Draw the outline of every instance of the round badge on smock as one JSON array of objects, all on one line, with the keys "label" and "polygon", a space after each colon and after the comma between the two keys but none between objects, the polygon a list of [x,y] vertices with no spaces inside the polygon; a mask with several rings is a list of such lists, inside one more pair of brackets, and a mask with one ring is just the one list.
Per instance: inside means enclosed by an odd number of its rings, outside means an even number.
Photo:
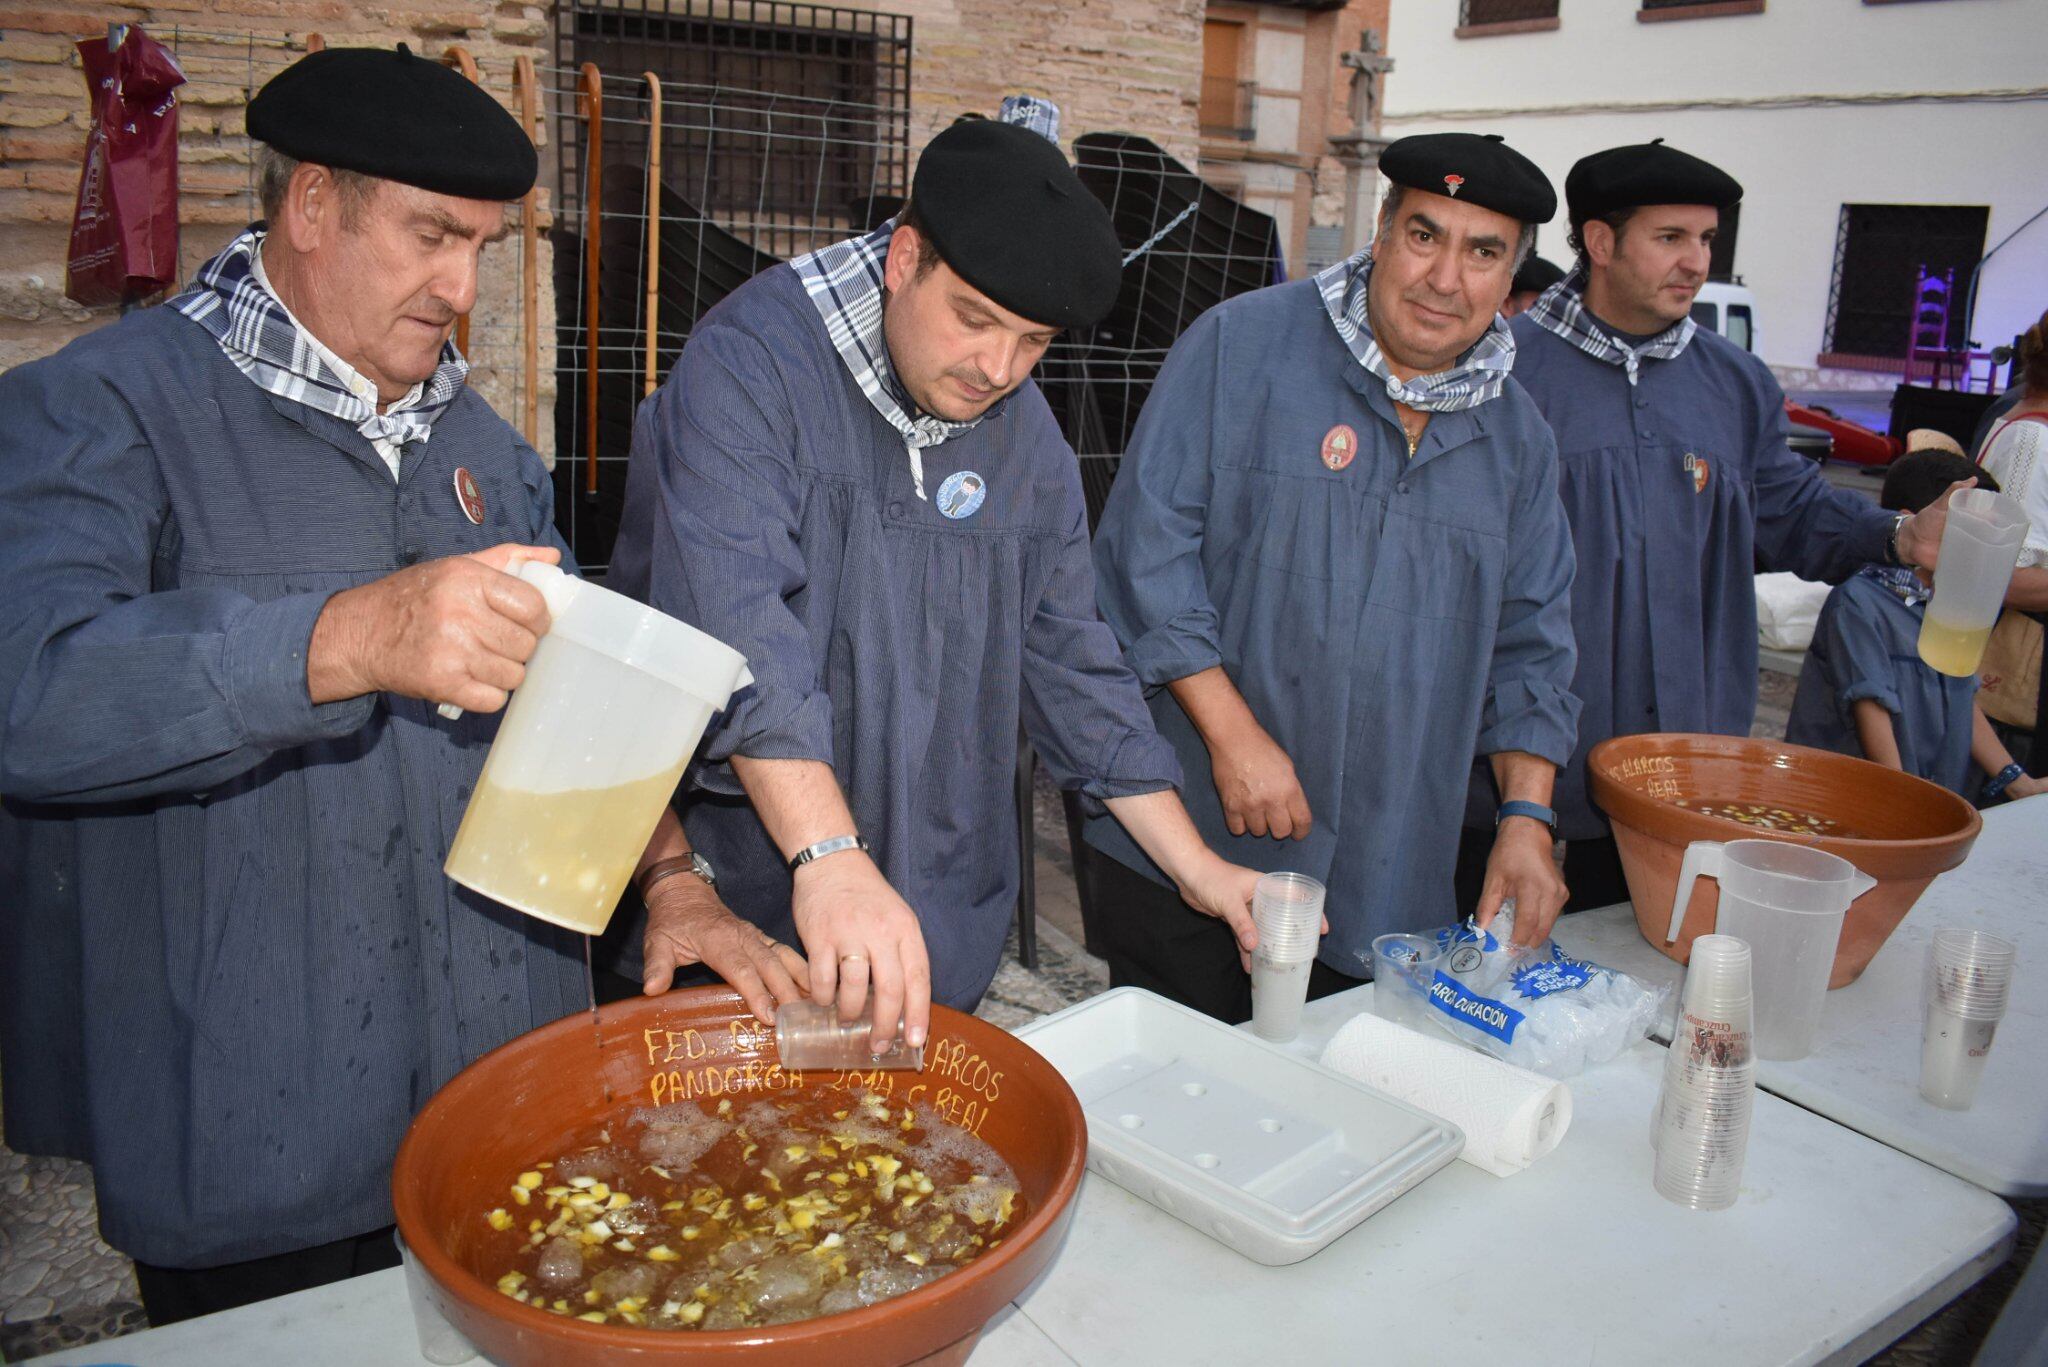
[{"label": "round badge on smock", "polygon": [[467,468],[456,468],[453,477],[453,487],[459,504],[464,514],[473,525],[482,525],[485,516],[486,505],[480,488]]},{"label": "round badge on smock", "polygon": [[1354,460],[1357,451],[1358,441],[1354,428],[1345,424],[1338,424],[1328,431],[1322,441],[1320,451],[1322,461],[1331,471],[1342,471]]},{"label": "round badge on smock", "polygon": [[939,488],[936,503],[938,510],[947,518],[957,520],[972,516],[982,505],[986,496],[986,481],[975,471],[961,471],[948,476]]}]

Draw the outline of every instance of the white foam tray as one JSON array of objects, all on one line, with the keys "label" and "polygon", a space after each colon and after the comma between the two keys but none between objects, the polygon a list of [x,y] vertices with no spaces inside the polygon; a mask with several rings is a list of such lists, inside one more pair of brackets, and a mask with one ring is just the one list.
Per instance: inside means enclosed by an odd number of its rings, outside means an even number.
[{"label": "white foam tray", "polygon": [[1284,1049],[1140,988],[1118,988],[1020,1028],[1016,1033],[1056,1067],[1078,1095],[1089,1125],[1089,1168],[1254,1261],[1281,1266],[1309,1257],[1454,1159],[1465,1141],[1457,1127]]}]

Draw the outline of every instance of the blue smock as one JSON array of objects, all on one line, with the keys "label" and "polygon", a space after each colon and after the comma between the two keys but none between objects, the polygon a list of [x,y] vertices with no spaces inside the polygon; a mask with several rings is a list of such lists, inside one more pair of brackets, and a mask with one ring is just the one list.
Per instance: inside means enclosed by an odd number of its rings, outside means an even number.
[{"label": "blue smock", "polygon": [[[1224,857],[1258,869],[1305,871],[1328,886],[1324,963],[1355,976],[1368,971],[1371,939],[1454,920],[1453,867],[1472,756],[1522,750],[1561,764],[1571,751],[1577,707],[1568,690],[1573,658],[1567,602],[1574,571],[1569,535],[1557,497],[1554,450],[1547,426],[1511,377],[1500,397],[1466,410],[1432,414],[1412,460],[1392,400],[1340,341],[1312,280],[1257,291],[1211,309],[1175,344],[1137,426],[1096,535],[1100,602],[1188,775],[1183,797],[1204,837]],[[1220,664],[1265,728],[1292,758],[1314,820],[1302,841],[1229,834],[1203,741],[1165,684]],[[1161,875],[1114,823],[1094,820],[1086,833],[1096,847],[1156,879]],[[1326,437],[1340,424],[1356,433],[1356,457],[1338,470],[1324,460]]]},{"label": "blue smock", "polygon": [[[1830,487],[1812,462],[1789,451],[1782,391],[1762,361],[1703,328],[1677,358],[1643,360],[1635,387],[1621,367],[1590,356],[1523,315],[1510,324],[1519,348],[1514,372],[1556,434],[1560,488],[1580,568],[1570,604],[1579,660],[1571,689],[1584,703],[1576,751],[1557,783],[1558,832],[1568,840],[1604,836],[1608,827],[1588,794],[1585,759],[1591,747],[1610,737],[1655,731],[1749,735],[1757,698],[1758,642],[1753,577],[1759,571],[1790,571],[1810,580],[1837,582],[1884,557],[1892,516],[1865,497]],[[1467,821],[1490,822],[1491,796],[1476,786]]]},{"label": "blue smock", "polygon": [[[382,694],[312,705],[305,666],[314,621],[330,596],[420,561],[514,541],[552,544],[551,485],[539,457],[471,391],[461,392],[424,443],[404,447],[399,478],[349,424],[257,388],[200,327],[168,307],[129,316],[0,377],[0,674],[5,953],[0,959],[0,1024],[10,1145],[89,1160],[96,1176],[101,1231],[114,1247],[160,1266],[212,1266],[318,1244],[390,1223],[389,1168],[411,1115],[453,1074],[489,1049],[584,1004],[578,938],[461,890],[440,871],[498,721],[487,715],[446,722],[429,703]],[[456,468],[469,469],[486,501],[483,525],[471,525],[454,494]]]},{"label": "blue smock", "polygon": [[1853,703],[1873,699],[1890,712],[1903,770],[1970,797],[1975,793],[1971,748],[1977,678],[1941,674],[1920,659],[1917,644],[1926,604],[1908,604],[1871,574],[1860,573],[1834,588],[1824,604],[1801,672],[1787,725],[1786,741],[1865,758],[1855,723]]},{"label": "blue smock", "polygon": [[[930,958],[934,1001],[971,1010],[994,975],[1019,889],[1015,777],[1020,723],[1055,780],[1097,800],[1165,789],[1180,781],[1171,749],[1156,735],[1114,639],[1098,619],[1079,467],[1036,386],[1029,382],[968,432],[922,450],[926,498],[917,497],[903,438],[871,405],[840,359],[795,270],[776,268],[754,278],[705,317],[636,424],[624,519],[608,583],[712,634],[745,654],[754,678],[708,731],[683,814],[690,840],[714,865],[726,903],[777,938],[796,944],[789,873],[730,769],[732,755],[829,763],[881,871],[919,917]],[[978,473],[986,495],[968,516],[947,517],[971,505],[951,476]]]}]

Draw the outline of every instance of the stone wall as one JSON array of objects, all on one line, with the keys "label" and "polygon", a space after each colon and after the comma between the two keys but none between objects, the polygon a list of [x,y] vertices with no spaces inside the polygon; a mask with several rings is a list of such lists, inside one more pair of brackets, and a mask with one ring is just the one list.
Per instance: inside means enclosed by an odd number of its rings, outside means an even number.
[{"label": "stone wall", "polygon": [[[360,7],[329,0],[155,0],[145,4],[86,3],[0,10],[0,290],[0,370],[47,354],[115,315],[112,309],[84,309],[64,297],[66,247],[90,112],[74,43],[104,33],[108,22],[135,22],[176,52],[189,80],[180,92],[181,279],[255,217],[243,113],[253,89],[304,52],[307,33],[319,31],[330,45],[382,45],[402,40],[430,55],[459,44],[477,61],[482,84],[511,106],[513,60],[522,52],[542,61],[549,20],[545,7],[515,3],[452,4],[439,0]],[[492,248],[472,326],[473,384],[515,423],[520,411],[519,249],[516,236]],[[552,328],[543,328],[541,364],[542,448],[548,449],[553,387]],[[545,240],[539,269],[542,319],[553,316]]]}]

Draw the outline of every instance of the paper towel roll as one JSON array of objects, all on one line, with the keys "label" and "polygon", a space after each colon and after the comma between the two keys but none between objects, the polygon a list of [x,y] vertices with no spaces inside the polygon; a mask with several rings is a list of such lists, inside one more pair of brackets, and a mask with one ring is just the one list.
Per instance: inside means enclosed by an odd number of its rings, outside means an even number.
[{"label": "paper towel roll", "polygon": [[1322,1054],[1322,1064],[1458,1126],[1467,1138],[1459,1158],[1499,1177],[1512,1176],[1556,1147],[1569,1126],[1572,1110],[1571,1092],[1560,1082],[1447,1041],[1432,1038],[1369,1013],[1358,1016],[1341,1028]]}]

